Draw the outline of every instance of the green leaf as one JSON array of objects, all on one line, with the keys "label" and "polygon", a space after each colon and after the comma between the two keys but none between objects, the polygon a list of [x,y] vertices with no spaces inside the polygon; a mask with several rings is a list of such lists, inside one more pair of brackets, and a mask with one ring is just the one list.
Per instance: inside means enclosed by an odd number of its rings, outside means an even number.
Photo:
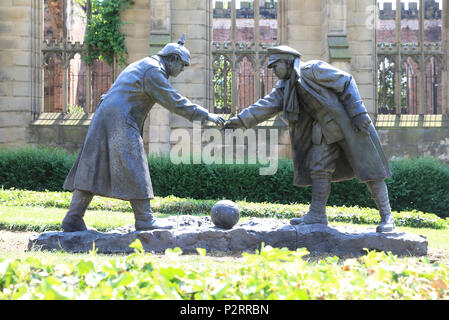
[{"label": "green leaf", "polygon": [[184,277],[186,273],[185,272],[184,270],[180,268],[168,267],[167,268],[163,268],[159,269],[160,274],[165,278],[170,281],[176,278],[180,278]]},{"label": "green leaf", "polygon": [[44,296],[45,301],[46,300],[65,300],[70,299],[70,296],[67,291],[65,291],[60,287],[61,283],[55,276],[49,276],[44,279],[43,280],[40,286],[41,290],[40,291]]},{"label": "green leaf", "polygon": [[110,282],[110,284],[112,288],[116,288],[122,286],[126,286],[130,284],[135,280],[133,275],[129,272],[125,272],[121,274],[116,278],[112,279]]},{"label": "green leaf", "polygon": [[202,248],[196,248],[196,249],[200,256],[205,257],[206,255],[206,249]]},{"label": "green leaf", "polygon": [[87,261],[81,260],[76,266],[78,270],[79,275],[83,275],[87,274],[91,272],[95,272],[95,267],[92,261]]},{"label": "green leaf", "polygon": [[129,247],[133,248],[133,250],[134,248],[136,253],[143,253],[144,251],[143,246],[140,240],[140,239],[137,238],[134,242],[129,245]]}]

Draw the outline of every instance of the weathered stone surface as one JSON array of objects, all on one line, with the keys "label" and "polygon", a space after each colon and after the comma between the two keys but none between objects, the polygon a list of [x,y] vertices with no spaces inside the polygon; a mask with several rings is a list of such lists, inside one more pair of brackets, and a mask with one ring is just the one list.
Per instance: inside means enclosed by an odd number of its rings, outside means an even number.
[{"label": "weathered stone surface", "polygon": [[178,247],[182,249],[184,253],[196,253],[196,248],[203,248],[210,252],[218,251],[227,253],[252,252],[260,248],[262,242],[273,247],[286,247],[291,250],[304,247],[308,249],[311,254],[325,254],[341,256],[359,256],[364,254],[366,249],[390,252],[399,255],[407,255],[422,256],[427,254],[427,247],[428,243],[425,237],[401,232],[381,233],[376,233],[374,228],[349,228],[318,225],[290,225],[287,220],[253,218],[237,225],[231,229],[221,229],[214,226],[209,217],[178,216],[167,218],[176,228],[169,230],[135,231],[133,226],[121,227],[109,232],[88,231],[68,233],[60,232],[46,232],[30,238],[28,248],[46,250],[63,250],[75,252],[87,252],[92,249],[95,241],[95,248],[101,253],[130,253],[135,250],[128,246],[137,239],[141,241],[145,251],[154,252],[163,252],[167,249]]},{"label": "weathered stone surface", "polygon": [[404,255],[423,256],[427,254],[427,250],[428,242],[426,237],[397,231],[395,232],[381,233],[375,232],[375,227],[371,228],[339,227],[332,227],[315,224],[316,225],[298,225],[294,226],[297,231],[298,239],[296,244],[298,248],[305,247],[312,253],[327,253],[339,256],[350,255],[359,256],[366,253],[366,249],[380,251],[391,252],[398,255]]}]

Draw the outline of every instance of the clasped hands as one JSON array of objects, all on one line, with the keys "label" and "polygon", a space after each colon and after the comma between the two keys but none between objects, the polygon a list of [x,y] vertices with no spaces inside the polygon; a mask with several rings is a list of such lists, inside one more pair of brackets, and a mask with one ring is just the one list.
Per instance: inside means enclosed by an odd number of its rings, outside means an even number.
[{"label": "clasped hands", "polygon": [[[372,122],[368,114],[366,113],[362,113],[352,118],[352,125],[353,129],[357,132],[361,132],[369,136],[369,128]],[[213,113],[209,113],[208,120],[213,122],[219,126],[224,129],[233,129],[240,128],[242,125],[240,119],[237,117],[233,117],[226,121],[221,117]]]},{"label": "clasped hands", "polygon": [[224,129],[232,129],[241,127],[241,125],[240,120],[236,117],[228,119],[230,120],[225,121],[222,117],[218,115],[213,113],[209,113],[208,118],[209,121],[213,122],[218,126]]},{"label": "clasped hands", "polygon": [[225,124],[225,120],[221,117],[218,115],[213,113],[209,113],[208,116],[208,120],[215,123],[218,126],[222,128],[223,128]]}]

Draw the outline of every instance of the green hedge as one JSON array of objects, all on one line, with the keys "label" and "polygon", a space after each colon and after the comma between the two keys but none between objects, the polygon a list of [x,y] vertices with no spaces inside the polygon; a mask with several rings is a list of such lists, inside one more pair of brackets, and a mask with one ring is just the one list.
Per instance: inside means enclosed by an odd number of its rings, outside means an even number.
[{"label": "green hedge", "polygon": [[[207,165],[203,164],[191,165],[181,164],[175,165],[166,157],[150,157],[148,161],[155,195],[162,197],[173,195],[184,198],[205,199],[228,199],[236,201],[263,202],[284,204],[299,203],[305,204],[311,201],[311,187],[293,187],[293,169],[292,162],[288,160],[280,160],[276,175],[264,176],[259,175],[260,165]],[[415,210],[434,213],[442,217],[449,217],[449,165],[432,158],[415,158],[390,161],[393,176],[386,181],[388,185],[392,209],[398,211],[408,211]],[[0,187],[42,191],[61,191],[64,180],[76,157],[60,150],[46,148],[34,149],[27,148],[15,150],[0,150]],[[367,187],[355,180],[333,183],[329,202],[330,206],[355,206],[376,208]]]},{"label": "green hedge", "polygon": [[7,150],[0,148],[0,187],[9,188],[15,188],[29,190],[43,191],[47,190],[54,191],[61,191],[64,180],[75,160],[76,156],[70,154],[63,150],[52,148],[38,148],[40,149],[31,148],[9,149]]}]

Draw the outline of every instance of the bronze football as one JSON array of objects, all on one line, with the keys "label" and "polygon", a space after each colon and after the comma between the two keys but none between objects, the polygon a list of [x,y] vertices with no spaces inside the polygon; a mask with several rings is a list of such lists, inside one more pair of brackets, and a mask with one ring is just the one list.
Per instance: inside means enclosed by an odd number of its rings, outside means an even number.
[{"label": "bronze football", "polygon": [[238,222],[240,217],[240,210],[236,204],[232,201],[228,200],[221,200],[214,205],[211,210],[211,219],[216,227],[226,229],[230,229],[235,226]]}]

